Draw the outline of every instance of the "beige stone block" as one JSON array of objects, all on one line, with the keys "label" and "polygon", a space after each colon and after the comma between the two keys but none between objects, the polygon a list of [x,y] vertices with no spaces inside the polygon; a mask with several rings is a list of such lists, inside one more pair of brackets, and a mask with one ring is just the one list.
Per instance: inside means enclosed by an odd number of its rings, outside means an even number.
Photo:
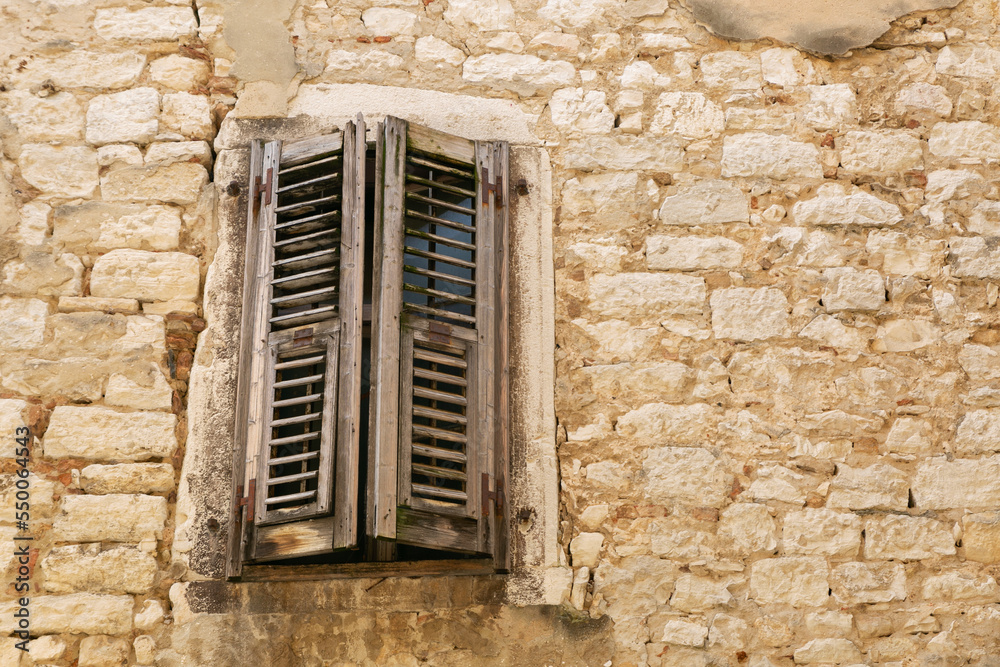
[{"label": "beige stone block", "polygon": [[444,20],[460,28],[468,29],[473,27],[483,31],[510,30],[514,28],[515,22],[515,15],[514,10],[509,0],[457,0],[448,3],[448,7],[444,12]]},{"label": "beige stone block", "polygon": [[125,407],[143,410],[169,410],[172,406],[173,390],[158,369],[151,367],[147,373],[141,374],[134,380],[120,374],[110,376],[105,393],[105,404],[120,407]]},{"label": "beige stone block", "polygon": [[951,113],[953,104],[945,88],[925,82],[915,82],[901,88],[894,99],[895,110],[898,114],[906,116],[927,116],[939,118],[947,118]]},{"label": "beige stone block", "polygon": [[44,301],[37,299],[23,299],[6,296],[0,296],[0,348],[8,350],[21,350],[39,348],[44,343],[45,321],[50,307]]},{"label": "beige stone block", "polygon": [[373,50],[361,52],[342,50],[333,50],[328,54],[326,62],[326,71],[331,72],[337,72],[350,73],[352,80],[367,82],[378,82],[383,83],[407,71],[407,63],[399,56],[383,50]]},{"label": "beige stone block", "polygon": [[171,54],[152,61],[149,68],[151,81],[157,84],[180,91],[187,91],[206,84],[211,73],[209,64],[203,60],[190,58],[175,54]]},{"label": "beige stone block", "polygon": [[150,412],[121,412],[99,407],[57,406],[53,412],[44,439],[45,456],[50,458],[71,457],[102,460],[127,460],[131,461],[170,457],[177,446],[175,433],[176,415]]},{"label": "beige stone block", "polygon": [[74,95],[68,92],[60,92],[48,97],[38,97],[25,91],[8,91],[8,104],[7,115],[17,128],[18,134],[23,142],[75,141],[83,137],[84,123],[84,110]]},{"label": "beige stone block", "polygon": [[850,193],[839,183],[828,183],[819,187],[814,198],[797,202],[792,208],[792,214],[797,224],[804,225],[837,226],[848,225],[871,226],[892,226],[902,221],[903,217],[898,207],[862,190],[856,189]]},{"label": "beige stone block", "polygon": [[925,187],[925,200],[932,203],[941,203],[959,199],[982,198],[989,192],[989,185],[981,175],[973,171],[962,169],[938,169],[927,174],[927,183]]},{"label": "beige stone block", "polygon": [[565,168],[588,171],[599,170],[674,172],[683,169],[683,153],[682,149],[667,142],[650,142],[637,137],[595,135],[567,140],[562,157]]},{"label": "beige stone block", "polygon": [[799,332],[799,336],[817,341],[824,345],[840,349],[859,352],[864,350],[867,346],[867,338],[856,328],[846,326],[835,317],[828,315],[819,315],[808,324]]},{"label": "beige stone block", "polygon": [[826,281],[822,295],[823,305],[829,313],[847,310],[877,310],[885,304],[886,289],[882,276],[875,270],[860,271],[847,267],[824,269],[823,276]]},{"label": "beige stone block", "polygon": [[51,333],[51,342],[47,349],[66,354],[99,355],[115,345],[126,332],[126,318],[121,315],[111,315],[99,312],[88,311],[76,313],[58,313],[48,317],[47,326]]},{"label": "beige stone block", "polygon": [[845,125],[856,125],[858,121],[858,112],[855,93],[847,83],[823,85],[812,85],[806,86],[809,96],[809,101],[802,107],[803,121],[816,131],[838,129]]},{"label": "beige stone block", "polygon": [[712,328],[716,338],[726,338],[742,341],[764,340],[770,338],[779,338],[788,335],[788,317],[789,305],[783,292],[773,288],[731,288],[713,291],[710,297],[710,304],[712,312]]},{"label": "beige stone block", "polygon": [[184,92],[164,94],[163,99],[161,121],[162,126],[166,130],[174,131],[190,139],[199,140],[207,140],[214,137],[214,129],[208,97],[203,95],[195,95]]},{"label": "beige stone block", "polygon": [[[53,498],[56,484],[31,472],[27,478],[31,496],[30,501],[33,518],[46,517],[50,516],[55,507]],[[18,490],[16,483],[20,478],[13,473],[0,475],[0,510],[13,519],[17,502],[16,496]]]},{"label": "beige stone block", "polygon": [[928,143],[931,153],[936,156],[952,158],[995,159],[1000,153],[1000,129],[979,121],[960,121],[958,122],[939,122],[932,127]]},{"label": "beige stone block", "polygon": [[17,230],[17,238],[22,244],[30,246],[44,245],[49,234],[49,219],[52,208],[47,204],[37,200],[28,203],[21,207]]},{"label": "beige stone block", "polygon": [[641,468],[646,477],[645,492],[647,499],[656,504],[679,504],[695,506],[721,507],[728,497],[733,478],[722,462],[706,449],[681,447],[658,447],[647,451]]},{"label": "beige stone block", "polygon": [[822,178],[819,149],[814,145],[809,143],[797,142],[785,136],[753,132],[724,137],[723,143],[722,172],[723,177],[765,177],[783,181],[792,178]]},{"label": "beige stone block", "polygon": [[142,87],[106,95],[99,95],[91,100],[87,113],[87,141],[93,145],[100,145],[130,142],[140,144],[150,143],[157,134],[160,105],[160,95],[154,88]]},{"label": "beige stone block", "polygon": [[65,653],[67,648],[66,642],[59,637],[54,635],[45,635],[29,642],[28,646],[31,659],[36,663],[41,663],[52,662],[60,660]]},{"label": "beige stone block", "polygon": [[871,348],[876,352],[909,352],[932,345],[941,339],[942,333],[938,327],[926,320],[894,319],[883,321],[878,328]]},{"label": "beige stone block", "polygon": [[[17,429],[27,427],[27,411],[29,407],[29,403],[25,401],[17,399],[0,399],[0,433],[8,434],[8,438],[13,438],[19,435]],[[15,447],[11,446],[0,450],[0,456],[5,457],[15,457]]]},{"label": "beige stone block", "polygon": [[646,196],[639,191],[638,173],[626,173],[586,174],[566,182],[562,191],[564,220],[586,221],[597,229],[616,230],[636,223],[644,214]]},{"label": "beige stone block", "polygon": [[773,500],[804,506],[806,494],[804,487],[809,480],[805,476],[781,465],[761,465],[757,471],[757,477],[751,484],[747,491],[751,499],[758,502]]},{"label": "beige stone block", "polygon": [[9,372],[0,378],[0,383],[4,388],[26,395],[60,395],[76,401],[93,402],[100,400],[104,387],[107,362],[89,357],[68,357],[55,361],[29,358],[22,363],[18,369]]},{"label": "beige stone block", "polygon": [[149,538],[162,539],[168,511],[166,498],[144,495],[109,494],[105,495],[75,495],[62,497],[60,512],[53,524],[54,537],[58,541],[89,542],[106,541],[136,543]]},{"label": "beige stone block", "polygon": [[744,620],[727,614],[719,613],[713,617],[709,633],[708,643],[709,647],[719,647],[728,651],[739,651],[746,648],[749,626]]},{"label": "beige stone block", "polygon": [[943,457],[936,457],[919,464],[912,486],[912,492],[916,507],[920,510],[933,509],[971,509],[992,510],[1000,505],[1000,455],[978,459],[957,459],[950,461]]},{"label": "beige stone block", "polygon": [[139,201],[162,202],[184,205],[192,204],[197,201],[203,187],[208,181],[207,171],[202,165],[189,163],[174,163],[166,165],[158,165],[123,168],[110,171],[101,180],[102,197],[107,201]]},{"label": "beige stone block", "polygon": [[788,88],[799,84],[804,79],[802,70],[806,70],[806,61],[795,49],[787,48],[771,48],[760,53],[762,77],[765,82]]},{"label": "beige stone block", "polygon": [[658,218],[664,225],[702,225],[749,221],[749,198],[738,186],[726,181],[702,180],[686,187],[680,188],[677,194],[666,197],[658,212]]},{"label": "beige stone block", "polygon": [[644,327],[634,326],[622,320],[610,320],[606,322],[591,323],[581,318],[577,318],[571,322],[589,339],[588,352],[597,364],[609,363],[616,364],[635,360],[643,356],[647,349],[655,349],[661,330],[658,324]]},{"label": "beige stone block", "polygon": [[118,546],[102,551],[100,544],[88,544],[55,547],[41,560],[40,565],[43,576],[42,588],[48,592],[60,594],[77,592],[142,594],[150,591],[155,583],[158,567],[154,557],[133,547]]},{"label": "beige stone block", "polygon": [[572,64],[564,61],[545,61],[536,56],[508,53],[501,54],[487,54],[468,58],[464,63],[462,76],[464,81],[470,84],[477,84],[503,90],[509,90],[523,96],[529,96],[539,93],[545,93],[574,84],[576,77],[576,70]]},{"label": "beige stone block", "polygon": [[199,259],[190,255],[174,252],[158,253],[128,249],[118,249],[110,252],[96,260],[91,276],[91,294],[101,297],[135,298],[141,301],[193,300],[197,298],[200,281]]},{"label": "beige stone block", "polygon": [[721,549],[742,556],[762,551],[773,553],[777,546],[777,535],[776,524],[766,505],[754,503],[735,503],[721,512],[717,531]]},{"label": "beige stone block", "polygon": [[147,250],[172,250],[178,247],[181,224],[180,210],[169,206],[133,204],[112,204],[101,202],[90,202],[80,205],[58,206],[53,217],[53,239],[67,248],[94,253],[120,248],[129,248]]},{"label": "beige stone block", "polygon": [[793,554],[856,557],[859,551],[861,542],[861,519],[850,512],[839,512],[823,508],[789,512],[784,519],[782,536],[784,553]]},{"label": "beige stone block", "polygon": [[601,533],[590,532],[586,532],[578,535],[571,540],[570,545],[570,552],[572,559],[572,564],[574,568],[585,567],[592,568],[596,568],[598,563],[601,549],[603,545],[604,538]]},{"label": "beige stone block", "polygon": [[921,278],[932,278],[938,275],[943,265],[946,247],[944,241],[932,241],[922,237],[890,231],[875,230],[869,234],[866,244],[866,249],[869,253],[882,255],[882,272],[888,274],[912,275]]},{"label": "beige stone block", "polygon": [[828,578],[829,569],[824,558],[813,557],[786,557],[766,559],[754,562],[751,566],[749,597],[759,604],[786,604],[797,607],[822,606],[826,604],[829,595]]},{"label": "beige stone block", "polygon": [[577,518],[581,526],[591,531],[599,529],[603,523],[608,518],[610,511],[610,506],[606,503],[586,506]]},{"label": "beige stone block", "polygon": [[895,601],[906,599],[906,575],[903,565],[896,563],[871,563],[851,562],[834,567],[830,577],[830,587],[836,600],[845,605],[864,604]]},{"label": "beige stone block", "polygon": [[756,58],[736,51],[718,51],[704,55],[699,62],[702,84],[710,88],[723,89],[727,91],[742,90],[756,90],[760,88],[762,82],[760,61]]},{"label": "beige stone block", "polygon": [[70,253],[64,253],[57,255],[50,254],[47,250],[28,251],[21,260],[10,260],[4,265],[2,275],[2,284],[4,291],[14,295],[35,296],[79,296],[82,292],[84,266],[78,257]]},{"label": "beige stone block", "polygon": [[665,402],[681,402],[688,398],[696,375],[693,369],[680,362],[629,363],[589,366],[572,372],[573,379],[583,382],[581,389],[589,387],[591,394],[599,400],[606,400],[610,397],[628,403],[644,402],[659,399]]},{"label": "beige stone block", "polygon": [[154,638],[149,635],[140,635],[133,640],[133,649],[135,653],[136,659],[139,663],[152,664],[155,659],[156,643]]},{"label": "beige stone block", "polygon": [[692,530],[689,525],[674,520],[653,522],[650,537],[650,542],[652,553],[662,558],[681,560],[690,560],[715,557],[715,548],[716,540],[715,535],[704,531]]},{"label": "beige stone block", "polygon": [[146,7],[134,10],[123,8],[98,9],[94,22],[94,28],[100,37],[106,40],[140,41],[173,41],[183,37],[196,35],[197,29],[197,21],[192,7]]},{"label": "beige stone block", "polygon": [[606,10],[615,6],[607,0],[549,0],[538,10],[539,16],[565,29],[581,28],[600,21]]},{"label": "beige stone block", "polygon": [[[151,355],[151,359],[157,362],[161,361],[161,355],[165,353],[165,329],[162,317],[148,314],[126,317],[126,334],[118,341],[119,349],[124,352],[143,352]],[[130,375],[138,369],[134,365],[126,368],[126,374]]]},{"label": "beige stone block", "polygon": [[646,444],[681,444],[690,445],[701,444],[710,439],[714,433],[720,417],[720,411],[704,403],[699,403],[688,405],[672,405],[664,403],[649,403],[627,413],[619,418],[615,427],[616,435]]},{"label": "beige stone block", "polygon": [[25,144],[18,159],[21,174],[26,181],[48,195],[70,198],[77,197],[90,197],[99,183],[98,174],[97,153],[92,148],[81,146],[63,146],[43,144]]},{"label": "beige stone block", "polygon": [[168,463],[138,463],[106,465],[94,464],[87,466],[80,471],[80,483],[85,492],[92,494],[167,494],[175,489],[175,469]]},{"label": "beige stone block", "polygon": [[949,239],[949,251],[948,260],[952,267],[952,274],[958,277],[985,278],[1000,278],[1000,248],[987,243],[986,238],[978,237],[953,237]]},{"label": "beige stone block", "polygon": [[968,375],[971,380],[978,382],[986,382],[1000,379],[1000,353],[997,349],[978,344],[965,344],[958,356],[959,363]]},{"label": "beige stone block", "polygon": [[138,147],[131,144],[109,144],[98,147],[98,162],[101,167],[111,167],[116,169],[128,166],[143,165],[142,155]]},{"label": "beige stone block", "polygon": [[890,452],[925,456],[933,452],[932,428],[926,420],[910,417],[897,417],[892,426],[886,438],[885,447]]},{"label": "beige stone block", "polygon": [[841,152],[841,166],[851,172],[861,174],[896,174],[915,169],[921,169],[923,165],[923,144],[918,137],[905,131],[852,131],[845,134],[840,144]]},{"label": "beige stone block", "polygon": [[387,7],[372,7],[363,11],[361,15],[362,22],[370,34],[377,36],[415,36],[417,32],[417,15],[410,11]]},{"label": "beige stone block", "polygon": [[80,644],[78,667],[125,667],[128,663],[130,652],[130,643],[125,639],[112,637],[104,635],[85,637]]},{"label": "beige stone block", "polygon": [[672,620],[665,623],[664,631],[661,641],[671,644],[683,646],[700,647],[704,646],[706,640],[708,635],[708,628],[700,624],[686,621]]},{"label": "beige stone block", "polygon": [[742,264],[744,253],[744,245],[723,237],[689,237],[649,236],[646,240],[646,258],[648,268],[656,270],[672,270],[689,271],[719,269],[736,269]]},{"label": "beige stone block", "polygon": [[128,88],[135,84],[144,69],[146,59],[144,55],[134,52],[112,53],[78,48],[62,54],[53,56],[39,56],[30,60],[21,71],[12,78],[19,88],[26,89],[39,85],[49,80],[59,89],[73,88],[116,89]]},{"label": "beige stone block", "polygon": [[837,464],[837,472],[831,484],[831,489],[826,506],[833,508],[903,510],[907,509],[909,484],[905,473],[894,467],[884,464],[874,464],[865,468],[853,468],[845,464]]},{"label": "beige stone block", "polygon": [[197,303],[184,300],[171,300],[160,302],[147,302],[142,304],[143,313],[148,316],[164,316],[173,312],[178,312],[197,315],[200,313],[200,308]]},{"label": "beige stone block", "polygon": [[154,164],[169,164],[175,162],[196,162],[209,169],[212,165],[212,155],[211,148],[207,141],[181,141],[179,142],[157,142],[150,145],[145,154],[145,163],[149,165]]},{"label": "beige stone block", "polygon": [[436,68],[450,68],[460,66],[466,58],[466,54],[462,50],[455,47],[443,40],[433,36],[424,36],[416,40],[414,54],[417,61],[424,65]]},{"label": "beige stone block", "polygon": [[898,515],[887,515],[869,518],[865,523],[865,542],[864,555],[867,560],[895,560],[902,561],[926,559],[956,554],[955,540],[950,525],[927,518]]},{"label": "beige stone block", "polygon": [[670,605],[675,609],[689,613],[703,613],[720,606],[729,606],[734,602],[734,598],[728,589],[730,582],[725,580],[717,580],[683,573],[675,582],[674,591],[670,599]]},{"label": "beige stone block", "polygon": [[58,311],[65,313],[72,313],[94,311],[98,311],[109,314],[136,314],[139,309],[138,301],[134,299],[87,297],[69,297],[65,296],[58,299]]},{"label": "beige stone block", "polygon": [[987,604],[1000,602],[1000,586],[992,576],[986,575],[978,575],[969,571],[954,570],[937,576],[931,576],[924,581],[922,588],[922,595],[925,600],[937,602],[950,601],[974,601]]},{"label": "beige stone block", "polygon": [[805,614],[804,619],[806,628],[810,634],[823,636],[842,637],[851,633],[853,629],[853,618],[852,614],[834,611],[822,611]]},{"label": "beige stone block", "polygon": [[669,92],[660,94],[650,129],[653,134],[672,135],[686,141],[716,137],[725,129],[725,118],[721,108],[701,93],[687,92]]},{"label": "beige stone block", "polygon": [[566,266],[583,266],[592,271],[601,271],[612,273],[620,271],[622,261],[628,254],[627,250],[619,245],[615,245],[612,239],[598,239],[595,243],[585,242],[574,243],[567,248],[564,257]]},{"label": "beige stone block", "polygon": [[564,88],[554,92],[549,103],[552,122],[559,131],[571,136],[577,136],[583,134],[609,134],[614,126],[615,117],[606,103],[606,93],[598,91],[585,91],[581,88]]},{"label": "beige stone block", "polygon": [[589,295],[592,302],[596,304],[602,316],[609,318],[630,318],[655,321],[672,316],[683,316],[702,315],[705,307],[706,286],[703,278],[691,276],[641,273],[623,273],[612,275],[595,275],[590,279]]},{"label": "beige stone block", "polygon": [[995,79],[1000,73],[1000,50],[982,45],[947,45],[938,54],[935,64],[935,71],[940,74],[965,78],[984,79]]},{"label": "beige stone block", "polygon": [[968,231],[986,236],[1000,236],[1000,202],[990,201],[978,202],[967,221],[967,227]]},{"label": "beige stone block", "polygon": [[1000,451],[1000,409],[987,409],[983,410],[973,410],[965,414],[960,420],[954,442],[955,453],[960,456],[972,456]]},{"label": "beige stone block", "polygon": [[1000,563],[1000,512],[996,511],[976,514],[966,514],[962,519],[963,532],[962,543],[966,559],[973,561],[990,564]]},{"label": "beige stone block", "polygon": [[134,624],[136,629],[144,632],[148,632],[158,627],[163,621],[165,614],[161,601],[156,600],[147,600],[143,602],[141,610],[135,614]]},{"label": "beige stone block", "polygon": [[[545,58],[572,57],[578,55],[580,50],[580,38],[573,34],[556,31],[543,31],[535,35],[527,45],[527,51]],[[581,78],[586,82],[587,71],[581,73]]]},{"label": "beige stone block", "polygon": [[[88,593],[79,593],[67,595],[54,595],[32,596],[30,609],[32,634],[86,634],[95,635],[104,633],[119,635],[131,632],[133,597],[126,595],[100,595]],[[0,612],[6,618],[11,618],[15,607],[15,601],[0,604]]]},{"label": "beige stone block", "polygon": [[794,651],[794,660],[796,664],[839,664],[848,665],[854,663],[861,663],[862,655],[857,646],[851,640],[840,638],[822,638],[820,639],[813,639]]}]

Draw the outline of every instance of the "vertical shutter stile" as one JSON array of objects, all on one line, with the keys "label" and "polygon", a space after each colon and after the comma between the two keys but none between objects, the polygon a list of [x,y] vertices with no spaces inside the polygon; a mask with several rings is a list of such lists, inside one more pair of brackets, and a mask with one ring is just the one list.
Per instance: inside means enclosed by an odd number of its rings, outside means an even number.
[{"label": "vertical shutter stile", "polygon": [[497,571],[510,571],[510,554],[507,537],[510,515],[507,476],[509,468],[509,425],[510,421],[509,380],[509,299],[510,295],[509,278],[510,247],[509,230],[509,145],[505,142],[495,142],[494,147],[494,162],[495,174],[503,180],[496,189],[493,221],[496,252],[495,256],[497,320],[494,362],[497,390],[493,466],[500,502],[495,504],[496,514],[491,513],[492,550]]}]

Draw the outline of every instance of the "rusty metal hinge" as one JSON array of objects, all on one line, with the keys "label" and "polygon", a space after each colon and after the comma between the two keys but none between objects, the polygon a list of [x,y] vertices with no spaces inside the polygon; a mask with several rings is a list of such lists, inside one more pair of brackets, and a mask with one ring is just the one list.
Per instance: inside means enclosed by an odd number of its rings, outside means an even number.
[{"label": "rusty metal hinge", "polygon": [[247,494],[243,495],[243,486],[238,486],[235,510],[238,514],[241,507],[247,507],[246,522],[253,523],[255,511],[255,493],[256,479],[251,479],[247,486]]},{"label": "rusty metal hinge", "polygon": [[429,330],[428,335],[429,339],[433,342],[444,344],[452,344],[452,329],[450,325],[433,320],[428,322],[428,326]]},{"label": "rusty metal hinge", "polygon": [[489,202],[489,197],[492,196],[494,203],[497,208],[502,208],[504,199],[502,195],[503,189],[503,179],[502,174],[498,175],[494,180],[490,179],[488,168],[484,168],[482,172],[481,197],[483,206],[487,206]]},{"label": "rusty metal hinge", "polygon": [[306,346],[312,344],[314,331],[312,327],[295,330],[293,333],[293,338],[292,347],[295,348]]},{"label": "rusty metal hinge", "polygon": [[272,200],[273,192],[273,168],[268,168],[265,177],[258,176],[253,180],[251,196],[253,201],[256,202],[262,193],[265,197],[264,205],[270,205]]},{"label": "rusty metal hinge", "polygon": [[482,517],[489,516],[490,501],[493,501],[495,512],[494,516],[499,517],[503,509],[504,497],[504,477],[496,477],[495,490],[490,492],[490,475],[487,473],[482,473],[481,506]]}]

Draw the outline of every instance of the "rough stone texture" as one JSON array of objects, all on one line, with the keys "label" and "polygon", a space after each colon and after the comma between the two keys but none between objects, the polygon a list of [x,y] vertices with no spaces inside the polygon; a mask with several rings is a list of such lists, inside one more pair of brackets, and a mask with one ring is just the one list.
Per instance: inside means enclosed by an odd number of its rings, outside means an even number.
[{"label": "rough stone texture", "polygon": [[903,565],[895,563],[873,563],[849,562],[833,568],[830,577],[830,587],[834,598],[842,604],[866,604],[902,600],[906,599],[906,574]]},{"label": "rough stone texture", "polygon": [[75,49],[67,53],[57,55],[37,57],[27,64],[16,79],[25,88],[35,85],[39,85],[48,80],[60,89],[73,88],[116,89],[129,87],[137,81],[141,74],[146,62],[145,56],[138,53]]},{"label": "rough stone texture", "polygon": [[176,132],[189,139],[198,140],[206,140],[212,138],[214,130],[208,98],[183,92],[165,94],[163,97],[161,122],[165,130]]},{"label": "rough stone texture", "polygon": [[858,190],[848,194],[844,187],[838,184],[825,184],[818,189],[816,198],[797,202],[792,209],[793,216],[798,224],[833,225],[889,226],[900,222],[903,218],[897,207],[866,192]]},{"label": "rough stone texture", "polygon": [[860,518],[848,512],[839,512],[823,508],[802,510],[788,513],[784,519],[782,537],[784,552],[790,554],[819,555],[853,557],[857,556],[860,548],[862,523]]},{"label": "rough stone texture", "polygon": [[142,594],[150,591],[155,582],[158,567],[155,558],[131,547],[118,546],[102,551],[99,544],[54,547],[40,563],[41,570],[44,575],[43,589],[53,593],[73,593],[77,592]]},{"label": "rough stone texture", "polygon": [[712,269],[729,269],[738,268],[743,260],[744,248],[741,244],[722,237],[704,238],[652,236],[647,238],[646,247],[647,266],[651,269],[688,271]]},{"label": "rough stone texture", "polygon": [[1000,451],[1000,410],[976,410],[968,412],[959,424],[954,444],[956,454],[965,457]]},{"label": "rough stone texture", "polygon": [[705,449],[676,447],[660,447],[648,451],[643,462],[642,471],[646,478],[645,493],[653,503],[674,503],[720,507],[725,501],[731,485],[732,476],[718,459]]},{"label": "rough stone texture", "polygon": [[679,93],[674,92],[660,94],[655,116],[650,127],[651,132],[663,134],[674,135],[686,140],[700,139],[717,136],[721,133],[725,125],[723,113],[720,107],[710,101],[702,93]]},{"label": "rough stone texture", "polygon": [[776,289],[764,288],[757,290],[746,288],[733,288],[712,292],[710,299],[712,314],[712,327],[716,338],[729,338],[740,341],[751,341],[783,336],[787,333],[788,323],[788,303],[784,294]]},{"label": "rough stone texture", "polygon": [[133,380],[121,374],[116,374],[109,377],[105,392],[105,401],[107,405],[145,410],[168,410],[172,408],[173,390],[158,369],[151,367],[148,372]]},{"label": "rough stone texture", "polygon": [[749,222],[748,198],[737,186],[725,181],[700,181],[688,187],[681,189],[677,194],[666,197],[659,210],[658,218],[661,222],[668,225],[716,224],[734,222]]},{"label": "rough stone texture", "polygon": [[963,121],[952,123],[936,123],[932,129],[928,143],[931,153],[938,156],[956,158],[990,158],[995,159],[1000,153],[1000,129],[978,121]]},{"label": "rough stone texture", "polygon": [[116,169],[101,178],[101,189],[103,197],[106,201],[136,201],[161,202],[185,205],[194,204],[208,180],[208,175],[203,165],[187,163],[175,163],[167,165],[157,165]]},{"label": "rough stone texture", "polygon": [[53,213],[53,239],[70,248],[95,252],[102,252],[118,248],[130,248],[146,250],[173,250],[178,247],[182,222],[180,211],[173,207],[153,205],[109,204],[93,202],[84,205],[58,207]]},{"label": "rough stone texture", "polygon": [[127,665],[130,653],[130,646],[128,640],[106,636],[99,636],[85,637],[81,642],[78,667],[118,667]]},{"label": "rough stone texture", "polygon": [[919,464],[912,485],[912,493],[917,510],[963,508],[988,510],[1000,505],[1000,455],[978,459],[957,459],[950,461],[942,457],[928,459]]},{"label": "rough stone texture", "polygon": [[856,131],[846,133],[843,142],[841,164],[847,170],[860,174],[897,173],[913,169],[919,169],[922,165],[923,147],[919,138],[904,132],[886,132],[882,133]]},{"label": "rough stone texture", "polygon": [[133,298],[143,301],[166,301],[180,299],[191,300],[197,297],[200,281],[199,264],[196,257],[180,253],[156,253],[138,250],[121,249],[112,251],[103,256],[95,263],[91,278],[91,293],[98,297]]},{"label": "rough stone texture", "polygon": [[824,308],[830,312],[849,310],[878,310],[885,302],[885,287],[881,275],[875,270],[859,271],[852,268],[832,268],[824,271],[823,275],[826,280],[822,296]]},{"label": "rough stone texture", "polygon": [[74,95],[65,91],[45,98],[38,98],[24,91],[12,91],[9,98],[7,114],[16,127],[21,139],[26,142],[43,142],[55,140],[75,141],[82,137],[84,125],[83,107]]},{"label": "rough stone texture", "polygon": [[989,243],[982,237],[962,237],[949,239],[949,261],[953,266],[953,274],[959,277],[988,278],[1000,278],[1000,249]]},{"label": "rough stone texture", "polygon": [[91,100],[87,113],[86,139],[90,144],[98,146],[112,143],[131,142],[141,144],[149,143],[157,134],[159,124],[160,96],[154,88],[136,88],[118,93],[98,96]]},{"label": "rough stone texture", "polygon": [[600,314],[605,317],[640,317],[655,320],[674,315],[701,315],[705,307],[706,293],[704,278],[687,276],[638,273],[623,273],[610,276],[597,275],[592,278],[590,288],[590,298],[601,305]]},{"label": "rough stone texture", "polygon": [[149,538],[162,538],[167,514],[167,498],[143,495],[109,494],[96,496],[81,495],[64,497],[61,502],[59,514],[55,518],[53,529],[56,539],[61,541],[92,542],[103,541],[136,543]]},{"label": "rough stone texture", "polygon": [[794,651],[794,659],[796,664],[834,663],[847,665],[854,663],[860,663],[862,656],[856,645],[848,639],[824,638],[812,640]]},{"label": "rough stone texture", "polygon": [[512,54],[491,54],[468,58],[463,65],[463,79],[470,84],[480,84],[512,91],[522,95],[531,95],[541,91],[549,91],[572,84],[575,78],[575,70],[571,64],[560,61],[545,61],[535,56]]},{"label": "rough stone texture", "polygon": [[766,505],[754,503],[735,503],[721,512],[718,533],[719,537],[727,542],[731,551],[740,554],[752,553],[760,551],[773,552],[777,545],[776,523],[772,517]]},{"label": "rough stone texture", "polygon": [[99,183],[98,176],[97,152],[90,148],[77,146],[57,146],[41,144],[30,144],[23,147],[18,161],[23,179],[46,194],[67,198],[78,197],[90,197]]},{"label": "rough stone texture", "polygon": [[956,554],[955,542],[950,525],[932,519],[899,515],[885,515],[887,516],[868,519],[865,523],[865,558],[871,560],[917,560]]},{"label": "rough stone texture", "polygon": [[0,296],[0,341],[5,349],[12,350],[37,348],[44,342],[45,319],[48,314],[49,308],[45,302],[38,299],[22,299],[5,296]]},{"label": "rough stone texture", "polygon": [[909,483],[906,475],[898,469],[884,464],[876,464],[863,468],[855,468],[842,464],[837,464],[837,473],[831,484],[830,494],[827,503],[830,508],[903,510],[907,508]]},{"label": "rough stone texture", "polygon": [[[126,595],[100,595],[89,593],[78,593],[67,595],[35,596],[31,601],[32,631],[41,634],[59,633],[93,635],[103,634],[122,635],[131,631],[133,598]],[[4,616],[11,616],[13,603],[5,603],[4,608]]]},{"label": "rough stone texture", "polygon": [[101,9],[96,12],[94,27],[100,37],[107,40],[126,40],[130,41],[151,40],[174,40],[180,37],[193,35],[197,28],[196,16],[190,7],[147,7],[135,10],[130,10],[123,8]]},{"label": "rough stone texture", "polygon": [[996,511],[976,514],[966,514],[962,519],[963,536],[962,540],[965,556],[968,560],[991,564],[1000,563],[1000,512]]},{"label": "rough stone texture", "polygon": [[784,180],[795,177],[819,178],[823,175],[819,160],[819,151],[814,145],[792,140],[786,137],[757,133],[746,133],[738,135],[725,137],[723,145],[722,174],[727,177],[767,177],[779,180]]},{"label": "rough stone texture", "polygon": [[149,67],[150,79],[155,83],[180,91],[188,91],[207,82],[210,74],[209,65],[204,61],[175,54],[171,54],[151,62]]},{"label": "rough stone texture", "polygon": [[168,493],[174,490],[175,470],[169,463],[138,463],[107,465],[94,464],[84,467],[80,472],[80,485],[88,494],[143,494]]},{"label": "rough stone texture", "polygon": [[751,565],[749,597],[759,604],[785,604],[798,607],[822,606],[828,601],[829,589],[827,581],[829,569],[824,559],[811,557],[786,557],[761,560]]},{"label": "rough stone texture", "polygon": [[957,570],[926,578],[921,589],[924,600],[959,601],[973,601],[983,603],[993,603],[1000,602],[1000,587],[992,576],[977,576],[970,572]]},{"label": "rough stone texture", "polygon": [[96,407],[59,406],[54,410],[44,438],[44,448],[47,458],[74,457],[95,460],[125,460],[132,461],[169,457],[178,446],[175,435],[176,417],[171,414],[144,412],[122,412]]}]

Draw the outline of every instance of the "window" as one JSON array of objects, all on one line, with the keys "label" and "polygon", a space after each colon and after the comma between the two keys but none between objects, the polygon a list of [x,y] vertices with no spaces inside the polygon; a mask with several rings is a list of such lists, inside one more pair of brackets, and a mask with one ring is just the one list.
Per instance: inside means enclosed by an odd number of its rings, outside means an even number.
[{"label": "window", "polygon": [[236,441],[246,463],[238,482],[235,538],[228,566],[230,576],[239,575],[243,563],[337,563],[470,558],[490,558],[497,569],[506,569],[504,485],[507,466],[507,144],[471,141],[389,117],[369,137],[362,117],[337,133],[297,141],[252,143]]}]

